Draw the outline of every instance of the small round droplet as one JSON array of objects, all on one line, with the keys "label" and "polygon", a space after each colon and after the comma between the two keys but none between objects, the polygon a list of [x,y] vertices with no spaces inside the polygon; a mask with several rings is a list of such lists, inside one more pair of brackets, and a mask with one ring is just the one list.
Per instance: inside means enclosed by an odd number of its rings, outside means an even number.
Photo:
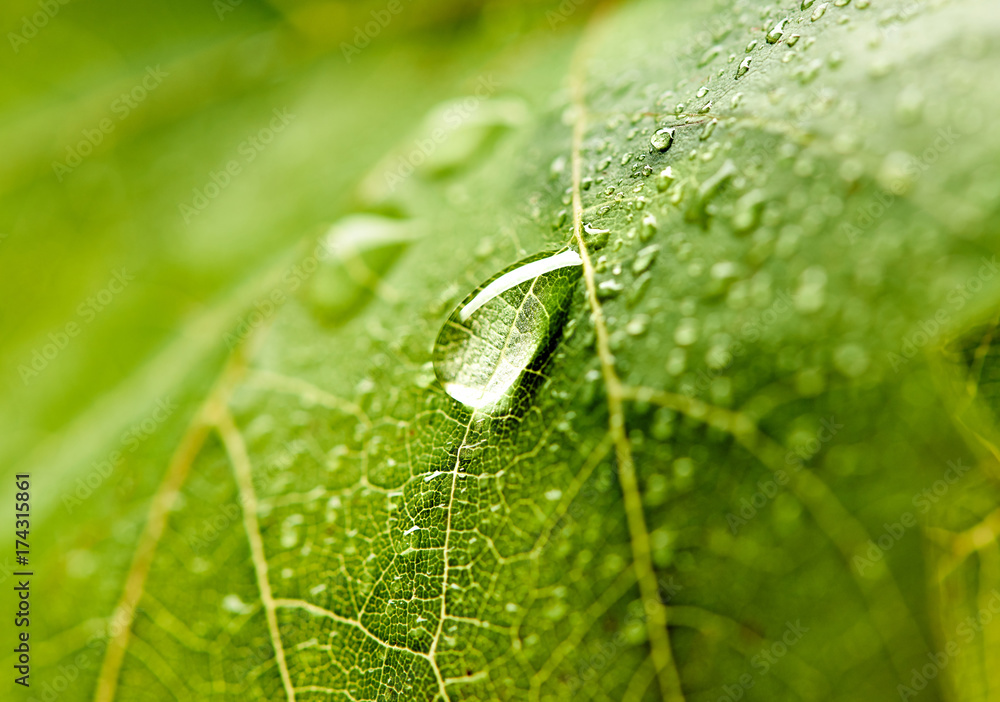
[{"label": "small round droplet", "polygon": [[810,17],[810,21],[814,22],[822,18],[825,13],[829,3],[822,3],[814,9]]},{"label": "small round droplet", "polygon": [[792,34],[786,41],[787,46],[792,47],[799,41],[801,35],[797,34]]},{"label": "small round droplet", "polygon": [[674,128],[663,128],[655,131],[650,140],[651,145],[658,151],[663,152],[669,149],[673,141],[675,130]]}]

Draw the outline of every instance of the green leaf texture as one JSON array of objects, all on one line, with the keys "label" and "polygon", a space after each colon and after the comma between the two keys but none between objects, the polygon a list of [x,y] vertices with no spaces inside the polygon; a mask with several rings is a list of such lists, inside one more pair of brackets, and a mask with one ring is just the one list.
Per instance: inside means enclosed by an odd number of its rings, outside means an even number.
[{"label": "green leaf texture", "polygon": [[[64,462],[38,530],[58,534],[38,594],[37,685],[68,680],[60,699],[373,701],[548,700],[998,700],[1000,692],[1000,579],[995,318],[1000,295],[1000,139],[996,77],[1000,64],[1000,9],[992,0],[735,2],[637,2],[591,10],[564,3],[487,60],[466,46],[467,70],[431,103],[413,94],[399,110],[378,99],[357,107],[383,115],[385,156],[352,165],[351,189],[333,211],[316,210],[326,172],[298,197],[274,181],[276,209],[310,211],[293,224],[295,247],[264,246],[197,330],[213,340],[172,364],[176,343],[163,356],[180,409],[91,490],[77,494],[128,423],[147,417],[157,376],[86,416],[102,441]],[[527,373],[502,402],[471,408],[445,392],[435,361],[464,378],[488,378],[484,352],[441,330],[464,298],[516,261],[569,247],[583,263],[537,295],[525,284],[476,312],[497,335],[534,333],[523,301],[551,313]],[[326,132],[316,96],[331,88],[314,75],[289,102],[301,121],[277,148],[318,169],[308,140]],[[392,72],[389,58],[359,66]],[[218,255],[209,232],[201,256]]]}]

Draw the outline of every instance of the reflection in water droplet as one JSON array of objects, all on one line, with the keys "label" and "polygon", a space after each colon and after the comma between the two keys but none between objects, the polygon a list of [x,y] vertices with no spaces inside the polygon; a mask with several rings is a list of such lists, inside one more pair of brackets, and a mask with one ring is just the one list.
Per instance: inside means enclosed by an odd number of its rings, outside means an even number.
[{"label": "reflection in water droplet", "polygon": [[674,128],[664,128],[656,131],[652,136],[650,141],[652,146],[659,151],[665,151],[669,149],[672,143],[674,136]]},{"label": "reflection in water droplet", "polygon": [[438,336],[433,353],[436,375],[449,395],[467,406],[478,409],[507,401],[522,378],[528,373],[538,379],[540,369],[549,357],[562,330],[572,295],[581,274],[582,259],[576,251],[566,250],[553,255],[548,253],[532,256],[499,273],[467,297],[446,322]]},{"label": "reflection in water droplet", "polygon": [[741,77],[747,73],[752,60],[749,56],[743,59],[739,66],[737,70],[736,77],[737,79]]},{"label": "reflection in water droplet", "polygon": [[784,18],[776,23],[772,29],[767,33],[766,38],[767,43],[773,44],[779,41],[782,37],[784,33],[784,27],[789,18]]}]

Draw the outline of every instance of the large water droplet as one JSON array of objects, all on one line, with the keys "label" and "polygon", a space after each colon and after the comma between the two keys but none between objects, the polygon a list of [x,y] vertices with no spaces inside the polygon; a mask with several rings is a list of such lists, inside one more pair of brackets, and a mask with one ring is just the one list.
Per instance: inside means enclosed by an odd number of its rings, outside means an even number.
[{"label": "large water droplet", "polygon": [[773,44],[778,42],[782,37],[784,33],[784,27],[789,18],[784,18],[776,23],[772,29],[766,34],[766,40],[768,44]]},{"label": "large water droplet", "polygon": [[735,77],[738,79],[747,73],[751,64],[752,58],[748,56],[749,57],[745,57],[738,67]]},{"label": "large water droplet", "polygon": [[462,302],[443,326],[434,348],[434,364],[436,375],[447,393],[463,404],[476,409],[507,404],[524,376],[540,379],[540,371],[556,345],[566,319],[572,295],[581,274],[582,260],[576,251],[566,250],[556,254],[546,253],[529,257],[500,272],[482,285]]},{"label": "large water droplet", "polygon": [[663,128],[655,131],[650,140],[652,146],[657,150],[662,152],[669,149],[673,141],[675,130],[672,128]]}]

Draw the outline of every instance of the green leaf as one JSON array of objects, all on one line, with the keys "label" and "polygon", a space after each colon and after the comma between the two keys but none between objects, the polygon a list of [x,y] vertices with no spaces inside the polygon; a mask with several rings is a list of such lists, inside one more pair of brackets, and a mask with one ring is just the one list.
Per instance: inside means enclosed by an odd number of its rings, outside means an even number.
[{"label": "green leaf", "polygon": [[[999,96],[990,82],[1000,62],[1000,13],[990,1],[767,3],[751,1],[718,4],[636,2],[596,12],[577,35],[570,6],[524,21],[517,45],[486,60],[477,48],[454,47],[451,59],[476,58],[449,95],[407,97],[430,117],[400,126],[397,108],[386,157],[355,164],[355,196],[326,213],[313,185],[294,252],[263,244],[245,283],[194,329],[206,341],[170,368],[180,404],[147,433],[122,435],[123,420],[155,386],[137,381],[76,425],[101,448],[77,454],[64,442],[57,468],[24,460],[48,493],[34,530],[60,536],[40,560],[35,686],[66,680],[65,699],[552,700],[991,699],[999,687],[1000,587],[994,328],[1000,286],[997,263]],[[281,158],[307,153],[327,104],[316,77],[299,85],[306,127],[281,148]],[[206,228],[189,255],[206,265],[234,239]],[[504,286],[505,275],[559,251],[579,258]],[[242,193],[212,225],[233,220],[254,194]],[[271,183],[284,215],[297,199],[280,180]],[[239,343],[219,362],[233,308],[245,310],[228,335]],[[385,119],[378,96],[352,108]],[[335,213],[344,217],[324,236],[313,227]],[[106,467],[90,462],[104,450],[124,454]]]}]

